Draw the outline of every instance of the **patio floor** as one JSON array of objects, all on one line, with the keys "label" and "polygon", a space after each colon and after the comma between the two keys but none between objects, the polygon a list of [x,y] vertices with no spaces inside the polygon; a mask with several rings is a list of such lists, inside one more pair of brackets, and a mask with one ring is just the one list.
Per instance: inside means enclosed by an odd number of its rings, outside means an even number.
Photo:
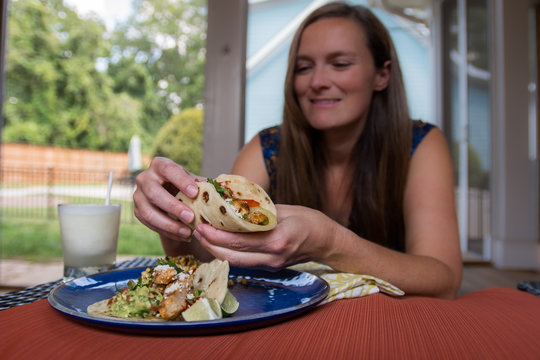
[{"label": "patio floor", "polygon": [[[42,263],[29,262],[17,259],[2,259],[0,262],[0,294],[15,290],[19,290],[28,287],[53,281],[60,279],[63,275],[63,265],[61,259],[52,262]],[[134,256],[121,255],[117,257],[117,262],[122,262],[138,256]]]}]

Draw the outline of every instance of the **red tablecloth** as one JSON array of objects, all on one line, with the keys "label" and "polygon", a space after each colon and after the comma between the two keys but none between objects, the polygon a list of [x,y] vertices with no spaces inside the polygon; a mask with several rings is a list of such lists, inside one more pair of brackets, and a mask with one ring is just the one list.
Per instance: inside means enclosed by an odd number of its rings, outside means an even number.
[{"label": "red tablecloth", "polygon": [[0,359],[32,359],[36,358],[75,359],[81,358],[100,359],[104,358],[135,359],[333,359],[389,358],[410,359],[540,359],[540,298],[517,290],[502,288],[494,288],[467,294],[453,301],[424,298],[398,298],[377,294],[355,299],[340,300],[318,307],[300,316],[276,325],[242,332],[222,335],[189,337],[171,336],[146,336],[111,332],[74,322],[50,307],[46,299],[0,312]]}]

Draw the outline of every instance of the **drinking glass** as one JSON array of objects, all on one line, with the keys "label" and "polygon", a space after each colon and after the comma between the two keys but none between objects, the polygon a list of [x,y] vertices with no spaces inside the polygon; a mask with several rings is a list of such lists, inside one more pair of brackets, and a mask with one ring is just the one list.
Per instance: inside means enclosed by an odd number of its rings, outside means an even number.
[{"label": "drinking glass", "polygon": [[94,204],[59,204],[58,209],[58,215],[61,235],[64,269],[64,281],[66,282],[75,278],[113,269],[116,263],[117,245],[121,211],[121,204],[102,205]]}]

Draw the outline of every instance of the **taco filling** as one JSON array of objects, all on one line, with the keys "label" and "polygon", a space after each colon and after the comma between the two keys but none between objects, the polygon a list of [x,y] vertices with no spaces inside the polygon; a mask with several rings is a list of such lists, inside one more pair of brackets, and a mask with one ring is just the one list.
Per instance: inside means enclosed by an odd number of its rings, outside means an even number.
[{"label": "taco filling", "polygon": [[225,182],[218,182],[214,179],[208,178],[208,182],[212,184],[223,199],[234,208],[237,215],[250,223],[260,225],[266,225],[270,222],[268,216],[257,210],[253,210],[251,209],[260,207],[260,203],[255,200],[249,199],[241,199],[234,196],[232,190],[228,188]]}]

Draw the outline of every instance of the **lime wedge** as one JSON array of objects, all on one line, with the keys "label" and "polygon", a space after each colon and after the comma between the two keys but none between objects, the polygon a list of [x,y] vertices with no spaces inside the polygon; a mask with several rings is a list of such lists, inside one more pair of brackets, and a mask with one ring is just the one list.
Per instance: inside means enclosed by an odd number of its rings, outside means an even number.
[{"label": "lime wedge", "polygon": [[212,310],[218,317],[220,320],[223,316],[222,311],[219,302],[215,299],[211,298],[207,298],[208,301]]},{"label": "lime wedge", "polygon": [[222,318],[221,310],[219,304],[216,300],[212,299],[204,298],[199,298],[195,303],[182,313],[183,318],[187,321],[198,321],[213,320]]},{"label": "lime wedge", "polygon": [[223,312],[223,316],[228,316],[233,314],[237,311],[239,307],[239,303],[232,293],[228,290],[227,291],[223,301],[221,305],[221,309]]}]

